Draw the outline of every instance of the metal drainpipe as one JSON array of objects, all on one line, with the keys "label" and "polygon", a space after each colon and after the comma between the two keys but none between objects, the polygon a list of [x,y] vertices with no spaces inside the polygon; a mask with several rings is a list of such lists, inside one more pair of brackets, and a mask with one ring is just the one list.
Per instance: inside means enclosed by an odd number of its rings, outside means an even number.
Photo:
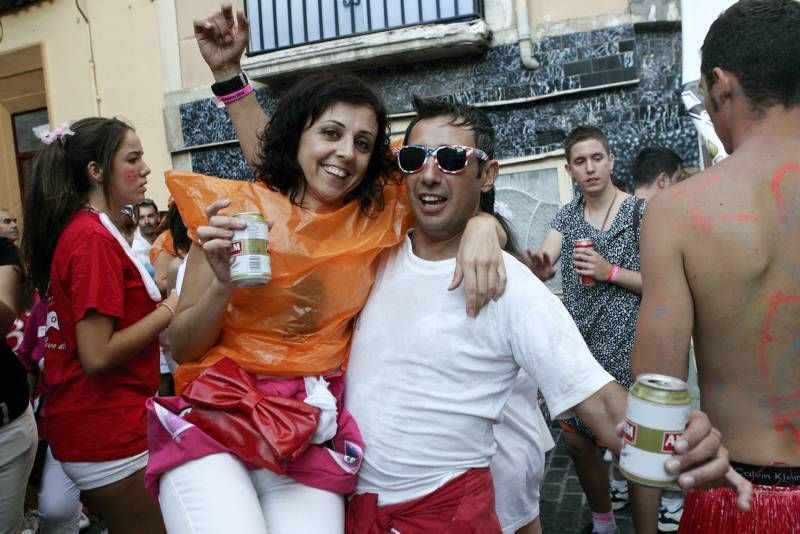
[{"label": "metal drainpipe", "polygon": [[526,69],[535,70],[539,68],[540,64],[537,59],[533,56],[532,49],[532,44],[529,24],[528,9],[528,0],[516,0],[516,16],[517,22],[518,42],[522,64]]},{"label": "metal drainpipe", "polygon": [[95,103],[95,116],[101,116],[101,98],[99,93],[99,89],[97,81],[96,66],[94,55],[93,39],[92,37],[91,24],[86,14],[80,4],[80,0],[75,0],[75,5],[77,9],[87,25],[90,49],[90,68],[92,79]]}]

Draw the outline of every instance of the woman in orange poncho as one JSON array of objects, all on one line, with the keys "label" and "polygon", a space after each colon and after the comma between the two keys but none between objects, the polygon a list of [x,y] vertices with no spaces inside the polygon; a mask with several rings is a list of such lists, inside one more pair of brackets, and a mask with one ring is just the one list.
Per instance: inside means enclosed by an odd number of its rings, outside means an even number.
[{"label": "woman in orange poncho", "polygon": [[[174,358],[182,364],[174,375],[179,398],[151,399],[151,457],[148,469],[150,489],[156,488],[169,532],[343,532],[343,495],[352,491],[363,447],[355,422],[341,407],[344,371],[354,318],[364,304],[373,282],[380,252],[399,243],[411,224],[403,186],[395,179],[390,158],[387,111],[379,96],[355,76],[315,75],[302,80],[284,95],[260,139],[256,133],[269,121],[240,75],[239,59],[247,41],[246,20],[239,13],[238,32],[229,6],[208,20],[195,22],[195,31],[202,53],[219,82],[212,89],[219,90],[239,135],[240,143],[259,180],[255,183],[217,179],[190,173],[168,173],[168,186],[195,240],[189,253],[185,279],[171,337]],[[265,286],[237,289],[230,281],[229,251],[233,230],[244,226],[228,214],[256,211],[273,222],[269,240],[273,279]],[[479,215],[464,239],[465,247],[474,250],[496,273],[500,247],[496,219]]]}]

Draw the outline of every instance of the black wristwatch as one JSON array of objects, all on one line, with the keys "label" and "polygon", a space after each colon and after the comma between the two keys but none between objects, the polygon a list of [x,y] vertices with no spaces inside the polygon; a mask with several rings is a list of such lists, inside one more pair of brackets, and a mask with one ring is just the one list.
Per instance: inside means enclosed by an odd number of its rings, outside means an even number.
[{"label": "black wristwatch", "polygon": [[216,96],[224,96],[235,92],[243,88],[248,85],[249,81],[244,72],[240,72],[239,74],[229,79],[212,84],[211,87],[212,93]]}]

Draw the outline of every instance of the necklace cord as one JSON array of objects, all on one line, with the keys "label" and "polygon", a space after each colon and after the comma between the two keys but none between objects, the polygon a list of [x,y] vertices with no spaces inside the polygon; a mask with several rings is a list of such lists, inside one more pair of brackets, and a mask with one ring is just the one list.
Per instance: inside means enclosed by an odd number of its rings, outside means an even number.
[{"label": "necklace cord", "polygon": [[615,189],[615,193],[609,206],[607,210],[604,218],[600,228],[600,231],[604,231],[606,223],[607,223],[610,212],[616,200],[618,194],[618,190]]}]

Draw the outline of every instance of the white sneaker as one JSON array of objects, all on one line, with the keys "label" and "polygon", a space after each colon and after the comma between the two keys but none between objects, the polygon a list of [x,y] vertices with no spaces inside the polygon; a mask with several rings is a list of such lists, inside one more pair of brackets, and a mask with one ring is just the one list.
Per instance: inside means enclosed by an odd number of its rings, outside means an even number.
[{"label": "white sneaker", "polygon": [[679,525],[683,510],[683,503],[674,511],[670,511],[668,507],[663,504],[661,504],[659,508],[658,525],[658,532],[663,533],[678,532]]},{"label": "white sneaker", "polygon": [[616,512],[623,509],[628,505],[629,501],[629,492],[627,484],[624,490],[619,490],[612,484],[609,489],[612,511]]}]

